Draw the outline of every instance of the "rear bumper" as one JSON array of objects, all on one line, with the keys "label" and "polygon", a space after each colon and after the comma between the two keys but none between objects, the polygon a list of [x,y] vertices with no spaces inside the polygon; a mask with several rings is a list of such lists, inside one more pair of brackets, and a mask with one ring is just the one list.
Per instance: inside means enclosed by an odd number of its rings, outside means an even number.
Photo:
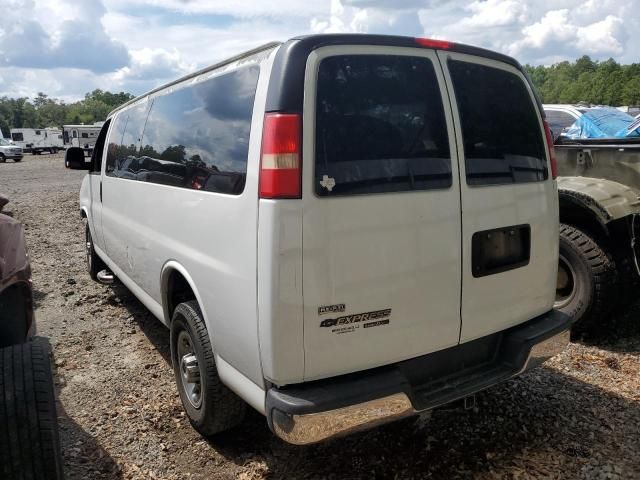
[{"label": "rear bumper", "polygon": [[279,388],[275,387],[267,391],[266,414],[270,428],[278,437],[292,444],[308,444],[370,428],[460,399],[508,379],[538,365],[563,350],[569,342],[570,317],[553,310],[546,314],[507,330],[437,352],[380,368],[313,382]]}]

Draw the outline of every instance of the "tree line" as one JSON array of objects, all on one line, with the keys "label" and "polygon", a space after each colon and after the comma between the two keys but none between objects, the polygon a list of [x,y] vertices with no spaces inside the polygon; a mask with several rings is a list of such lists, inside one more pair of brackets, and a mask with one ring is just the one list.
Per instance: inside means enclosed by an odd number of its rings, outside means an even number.
[{"label": "tree line", "polygon": [[621,65],[611,58],[605,61],[595,61],[586,55],[573,62],[564,61],[548,67],[526,65],[525,68],[541,96],[544,103],[578,103],[583,102],[591,104],[617,106],[635,106],[640,105],[640,63]]},{"label": "tree line", "polygon": [[[548,67],[525,65],[525,69],[531,78],[544,103],[585,103],[616,106],[627,105],[640,105],[640,63],[622,65],[611,59],[604,61],[595,61],[585,55],[574,62],[564,61]],[[69,103],[51,98],[46,94],[41,92],[32,100],[26,97],[16,98],[0,97],[0,129],[7,134],[11,128],[41,128],[66,124],[90,124],[97,121],[104,121],[110,111],[134,97],[132,94],[124,92],[114,93],[97,89],[89,93],[80,101]]]},{"label": "tree line", "polygon": [[7,136],[11,128],[34,128],[59,127],[65,124],[91,124],[97,121],[104,121],[110,111],[134,97],[132,94],[124,92],[113,93],[97,89],[85,95],[82,100],[73,103],[69,103],[51,98],[41,91],[33,100],[25,97],[17,98],[0,97],[0,129]]}]

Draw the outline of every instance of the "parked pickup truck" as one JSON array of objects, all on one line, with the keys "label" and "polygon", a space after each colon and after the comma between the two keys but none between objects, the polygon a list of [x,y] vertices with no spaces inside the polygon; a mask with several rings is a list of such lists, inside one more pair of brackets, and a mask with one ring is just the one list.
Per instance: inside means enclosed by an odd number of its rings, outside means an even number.
[{"label": "parked pickup truck", "polygon": [[555,307],[568,314],[585,327],[601,324],[616,306],[623,306],[638,296],[640,231],[640,140],[627,138],[609,139],[569,139],[560,135],[556,140],[555,149],[559,173],[558,182],[560,217],[560,246],[558,278]]}]

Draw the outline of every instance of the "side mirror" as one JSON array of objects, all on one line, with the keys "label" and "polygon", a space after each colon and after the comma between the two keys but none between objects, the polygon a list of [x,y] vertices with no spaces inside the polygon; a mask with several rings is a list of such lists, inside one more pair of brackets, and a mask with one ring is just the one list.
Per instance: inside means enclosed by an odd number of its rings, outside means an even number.
[{"label": "side mirror", "polygon": [[84,150],[79,147],[71,147],[66,150],[65,157],[65,167],[69,169],[84,170],[90,170],[92,165],[90,160],[89,162],[85,161],[85,157]]}]

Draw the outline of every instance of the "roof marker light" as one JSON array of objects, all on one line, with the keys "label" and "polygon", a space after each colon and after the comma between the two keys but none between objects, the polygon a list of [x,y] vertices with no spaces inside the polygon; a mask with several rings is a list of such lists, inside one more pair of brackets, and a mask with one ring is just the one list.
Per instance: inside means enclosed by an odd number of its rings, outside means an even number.
[{"label": "roof marker light", "polygon": [[417,44],[423,47],[437,49],[445,49],[443,50],[451,49],[454,45],[453,43],[445,40],[441,40],[426,38],[414,38]]}]

